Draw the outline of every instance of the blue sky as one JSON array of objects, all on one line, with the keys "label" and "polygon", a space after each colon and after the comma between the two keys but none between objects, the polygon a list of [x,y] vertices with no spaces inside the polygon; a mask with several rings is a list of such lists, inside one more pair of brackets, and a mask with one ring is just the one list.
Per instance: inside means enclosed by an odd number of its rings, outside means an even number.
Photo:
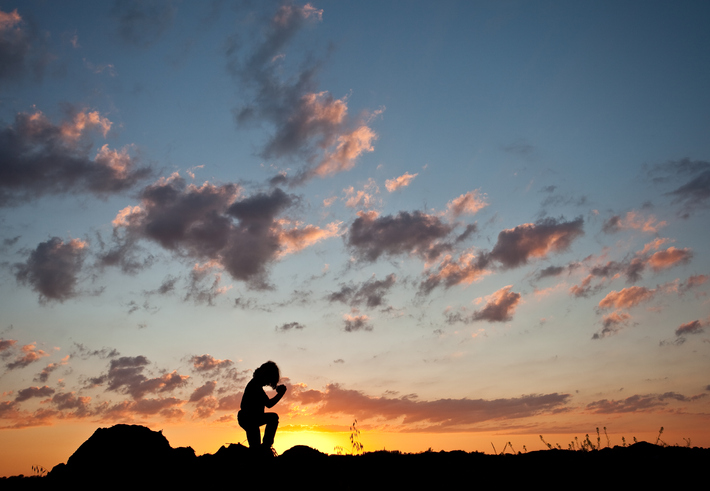
[{"label": "blue sky", "polygon": [[[539,447],[538,435],[574,435],[606,425],[614,435],[651,434],[663,425],[673,444],[687,437],[707,446],[709,284],[710,81],[708,7],[700,2],[313,2],[31,2],[0,2],[0,313],[1,399],[0,433],[17,445],[31,433],[49,440],[67,432],[79,443],[96,427],[125,421],[163,427],[171,441],[214,452],[220,443],[245,439],[233,416],[252,370],[270,358],[279,364],[290,390],[280,405],[282,446],[302,442],[330,452],[355,417],[375,448],[487,450],[491,438]],[[27,444],[0,472],[25,474],[39,450]],[[45,466],[67,459],[66,449],[55,447]]]}]

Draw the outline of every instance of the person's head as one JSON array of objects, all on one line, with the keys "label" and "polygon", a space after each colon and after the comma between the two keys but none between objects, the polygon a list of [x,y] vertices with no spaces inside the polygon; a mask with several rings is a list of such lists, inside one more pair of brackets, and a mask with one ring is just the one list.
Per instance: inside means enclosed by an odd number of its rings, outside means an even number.
[{"label": "person's head", "polygon": [[264,386],[268,385],[275,389],[280,379],[280,372],[278,366],[272,361],[267,361],[254,371],[253,378],[257,379]]}]

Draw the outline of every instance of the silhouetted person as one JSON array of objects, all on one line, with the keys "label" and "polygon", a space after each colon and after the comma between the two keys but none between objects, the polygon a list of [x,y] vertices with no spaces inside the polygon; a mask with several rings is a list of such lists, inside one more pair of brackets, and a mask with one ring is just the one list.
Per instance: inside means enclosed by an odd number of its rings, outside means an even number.
[{"label": "silhouetted person", "polygon": [[[254,371],[253,378],[245,388],[238,414],[238,423],[246,432],[250,449],[271,449],[279,421],[278,414],[265,412],[265,408],[270,408],[280,401],[287,389],[285,385],[277,385],[280,379],[280,372],[278,366],[272,361],[268,361]],[[269,398],[262,388],[265,386],[269,386],[276,390],[277,394],[273,398]],[[263,443],[261,441],[260,428],[266,424]]]}]

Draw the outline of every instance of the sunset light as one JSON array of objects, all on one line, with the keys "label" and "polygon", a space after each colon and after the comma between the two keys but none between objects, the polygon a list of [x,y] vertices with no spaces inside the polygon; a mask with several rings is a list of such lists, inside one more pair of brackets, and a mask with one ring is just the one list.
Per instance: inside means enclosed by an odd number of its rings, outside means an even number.
[{"label": "sunset light", "polygon": [[0,1],[0,478],[62,464],[98,429],[129,423],[161,431],[172,447],[192,447],[199,456],[236,442],[281,454],[299,444],[330,454],[380,450],[512,452],[540,450],[586,437],[613,445],[645,439],[680,445],[710,446],[710,3],[687,1],[455,1],[230,1],[125,0],[64,2]]}]

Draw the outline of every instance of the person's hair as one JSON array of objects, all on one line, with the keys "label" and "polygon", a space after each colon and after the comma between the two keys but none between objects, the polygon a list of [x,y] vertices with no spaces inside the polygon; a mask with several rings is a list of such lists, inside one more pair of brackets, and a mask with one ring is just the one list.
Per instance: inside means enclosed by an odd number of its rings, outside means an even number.
[{"label": "person's hair", "polygon": [[268,385],[275,389],[280,379],[280,371],[277,365],[272,361],[267,361],[254,371],[253,377],[262,382],[263,382],[263,385]]}]

